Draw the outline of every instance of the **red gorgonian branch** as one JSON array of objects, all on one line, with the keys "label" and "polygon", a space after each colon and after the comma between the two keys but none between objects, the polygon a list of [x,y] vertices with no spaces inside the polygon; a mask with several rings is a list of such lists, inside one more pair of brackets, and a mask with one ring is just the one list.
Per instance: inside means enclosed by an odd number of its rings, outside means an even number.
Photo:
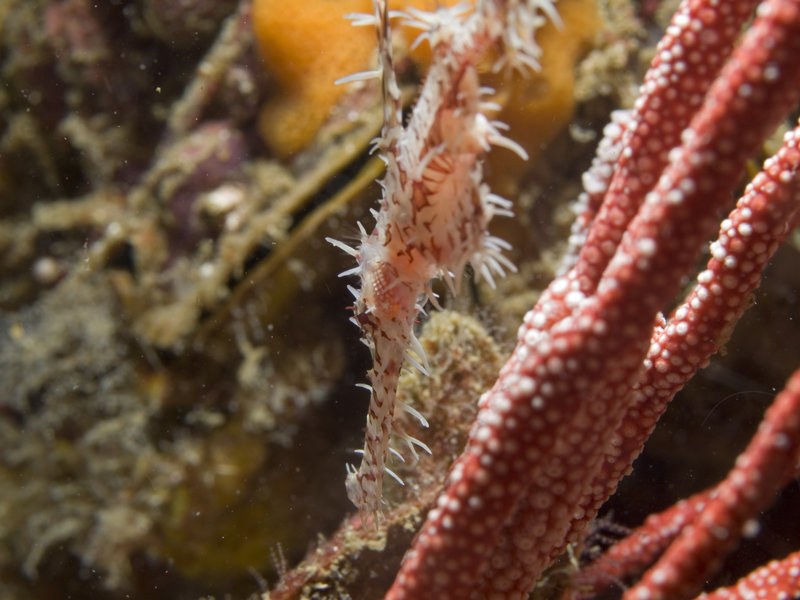
[{"label": "red gorgonian branch", "polygon": [[[671,302],[718,223],[716,213],[727,204],[745,162],[800,98],[800,2],[773,0],[762,3],[739,45],[733,47],[756,2],[684,2],[662,40],[634,111],[624,126],[607,191],[594,190],[580,221],[589,227],[574,266],[551,284],[520,328],[518,345],[492,389],[484,395],[465,450],[452,467],[443,492],[420,531],[387,598],[525,598],[542,571],[570,542],[582,539],[590,520],[626,473],[667,402],[716,349],[744,309],[750,293],[759,284],[761,269],[797,219],[798,129],[788,135],[780,152],[767,164],[728,219],[723,222],[707,268],[698,277],[694,292],[664,321],[659,312]],[[679,540],[629,597],[638,599],[691,597],[703,581],[707,549],[722,550],[710,537],[735,538],[744,497],[755,511],[770,497],[797,459],[798,432],[790,428],[778,437],[767,463],[777,473],[763,482],[753,478],[744,496],[717,496],[716,508]],[[734,488],[754,473],[742,464],[732,475]],[[798,395],[796,375],[784,394],[790,398]],[[798,420],[796,405],[786,416]]]}]

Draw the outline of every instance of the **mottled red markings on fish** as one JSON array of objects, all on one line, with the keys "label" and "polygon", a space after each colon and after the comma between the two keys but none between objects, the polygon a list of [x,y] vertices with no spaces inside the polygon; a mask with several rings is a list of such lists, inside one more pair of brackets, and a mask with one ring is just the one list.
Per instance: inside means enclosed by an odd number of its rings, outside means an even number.
[{"label": "mottled red markings on fish", "polygon": [[[502,145],[524,156],[524,150],[503,136],[482,111],[488,107],[482,101],[475,61],[490,47],[514,30],[516,43],[506,46],[504,59],[518,67],[534,65],[538,50],[532,35],[539,21],[533,15],[544,7],[552,9],[547,0],[508,3],[500,0],[479,1],[472,12],[464,13],[464,7],[444,8],[432,13],[413,11],[403,17],[407,24],[421,29],[433,48],[433,59],[419,98],[407,126],[403,126],[401,99],[393,67],[386,0],[373,0],[375,15],[353,15],[355,24],[376,26],[377,32],[383,88],[384,125],[376,146],[387,164],[380,211],[374,213],[376,224],[370,235],[362,228],[361,246],[355,250],[336,240],[328,240],[354,257],[359,265],[345,274],[360,275],[361,289],[350,288],[355,298],[353,321],[361,328],[364,343],[370,348],[374,364],[369,373],[371,396],[362,461],[358,470],[348,464],[347,493],[362,514],[380,512],[383,471],[395,476],[386,466],[392,435],[406,442],[415,456],[414,445],[429,452],[427,446],[405,433],[395,420],[396,387],[404,359],[425,371],[426,357],[412,330],[426,298],[437,304],[430,284],[435,277],[443,280],[457,293],[464,268],[470,263],[476,274],[493,284],[493,275],[501,276],[514,266],[500,252],[509,245],[488,233],[488,224],[494,214],[510,214],[508,201],[491,194],[482,180],[481,158],[491,144]],[[426,424],[423,417],[405,405],[400,406]]]}]

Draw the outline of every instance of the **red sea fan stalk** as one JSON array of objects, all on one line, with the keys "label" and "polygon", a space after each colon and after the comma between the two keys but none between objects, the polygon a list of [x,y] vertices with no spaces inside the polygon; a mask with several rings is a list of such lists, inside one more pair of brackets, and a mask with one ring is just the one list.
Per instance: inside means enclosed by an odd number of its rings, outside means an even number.
[{"label": "red sea fan stalk", "polygon": [[[693,294],[665,321],[660,312],[674,297],[718,223],[716,213],[727,204],[745,162],[800,98],[800,3],[793,0],[771,0],[760,5],[754,21],[732,52],[737,35],[754,7],[755,2],[684,2],[671,23],[618,145],[619,155],[607,191],[591,190],[600,207],[589,198],[581,221],[589,226],[573,268],[553,282],[521,326],[518,345],[492,389],[484,395],[465,450],[450,471],[443,492],[406,557],[387,598],[526,598],[541,572],[569,542],[581,540],[592,517],[630,467],[668,399],[705,363],[744,309],[750,292],[757,286],[764,264],[796,220],[798,152],[795,130],[728,220],[724,221],[707,269],[700,274]],[[683,549],[679,557],[629,593],[637,599],[690,597],[702,581],[696,565],[706,556],[697,550]],[[706,535],[734,536],[723,510],[703,521]],[[791,442],[780,455],[789,466],[797,459]],[[764,495],[774,492],[774,482],[762,482]],[[797,395],[794,383],[786,393]]]}]

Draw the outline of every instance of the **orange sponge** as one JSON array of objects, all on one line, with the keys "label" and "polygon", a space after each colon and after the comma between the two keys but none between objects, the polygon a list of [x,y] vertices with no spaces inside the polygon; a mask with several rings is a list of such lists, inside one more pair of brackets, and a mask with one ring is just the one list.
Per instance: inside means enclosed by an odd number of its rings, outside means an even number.
[{"label": "orange sponge", "polygon": [[253,28],[263,58],[280,89],[280,94],[263,108],[259,123],[260,131],[265,140],[278,155],[287,157],[300,149],[309,142],[325,120],[331,108],[347,90],[347,86],[334,85],[335,80],[366,68],[375,52],[376,42],[374,29],[369,27],[354,27],[343,15],[355,12],[372,13],[371,0],[253,0]]},{"label": "orange sponge", "polygon": [[[354,27],[343,15],[356,12],[372,14],[372,0],[253,0],[252,22],[255,35],[262,57],[279,87],[279,95],[262,109],[259,121],[259,130],[265,141],[276,154],[285,158],[298,151],[310,142],[329,114],[331,109],[348,91],[348,86],[334,86],[334,80],[367,69],[375,58],[376,34],[372,27]],[[389,4],[392,9],[411,7],[431,11],[442,5],[451,6],[459,0],[390,0]],[[411,31],[403,37],[410,43],[419,32]]]},{"label": "orange sponge", "polygon": [[[541,151],[565,126],[571,119],[575,105],[574,90],[576,65],[592,46],[601,25],[596,0],[560,0],[556,6],[564,26],[559,28],[549,22],[535,35],[542,50],[541,70],[531,74],[508,73],[486,74],[481,82],[496,89],[498,95],[492,99],[503,107],[495,117],[509,126],[509,137],[524,147],[533,160]],[[508,152],[494,151],[487,156],[493,185],[500,194],[514,195],[515,181],[527,167],[524,161]]]},{"label": "orange sponge", "polygon": [[[348,86],[333,85],[336,79],[367,69],[374,60],[376,43],[374,30],[370,27],[353,27],[344,15],[355,12],[372,13],[372,0],[253,0],[253,28],[263,58],[279,87],[279,94],[263,108],[259,122],[259,129],[265,141],[278,156],[289,157],[309,143],[327,118],[332,108],[348,91]],[[590,45],[599,26],[596,0],[560,0],[557,7],[565,26],[560,30],[549,24],[536,34],[543,51],[541,72],[527,77],[487,74],[484,82],[498,90],[497,102],[504,108],[497,117],[510,125],[510,137],[521,143],[532,156],[564,126],[573,111],[574,65]],[[458,0],[389,0],[392,9],[412,7],[430,11],[441,5],[453,6]],[[512,178],[522,170],[522,164],[503,155],[497,158]],[[426,44],[422,44],[411,56],[423,69],[431,58]],[[401,39],[409,45],[419,32],[415,30],[404,30]]]}]

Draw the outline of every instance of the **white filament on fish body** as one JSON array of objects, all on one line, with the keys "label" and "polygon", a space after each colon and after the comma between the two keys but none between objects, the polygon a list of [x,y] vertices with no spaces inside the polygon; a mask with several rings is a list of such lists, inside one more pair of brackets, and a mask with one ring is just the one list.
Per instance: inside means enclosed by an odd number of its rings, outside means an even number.
[{"label": "white filament on fish body", "polygon": [[[347,464],[347,495],[363,515],[381,513],[383,472],[402,482],[386,465],[389,452],[400,455],[390,444],[393,435],[405,442],[415,457],[415,446],[430,454],[428,446],[406,433],[395,417],[396,393],[399,376],[405,360],[425,374],[430,371],[424,351],[414,332],[414,325],[427,298],[438,308],[431,284],[436,277],[445,281],[454,294],[458,292],[460,281],[467,265],[494,287],[494,277],[516,269],[502,253],[511,246],[488,233],[488,224],[495,214],[510,215],[511,202],[491,193],[483,180],[481,157],[494,145],[506,147],[527,159],[524,149],[500,133],[504,126],[489,119],[482,111],[497,108],[483,99],[489,90],[480,87],[475,64],[489,45],[501,39],[506,46],[509,64],[533,65],[539,53],[532,34],[543,20],[537,11],[553,11],[547,0],[479,1],[474,11],[465,13],[462,7],[442,8],[434,12],[389,13],[385,0],[373,0],[375,15],[349,15],[355,25],[374,25],[378,31],[379,69],[348,77],[345,81],[357,81],[382,75],[384,125],[375,145],[386,165],[380,211],[373,211],[375,226],[369,235],[360,223],[361,242],[357,250],[329,237],[327,241],[356,258],[357,266],[340,275],[359,275],[360,289],[349,287],[355,299],[353,322],[361,328],[363,340],[370,350],[374,364],[368,373],[371,396],[360,468]],[[424,30],[420,36],[431,44],[433,56],[428,74],[408,124],[403,127],[401,95],[395,76],[388,19],[399,15],[407,24]],[[399,406],[427,426],[422,414],[401,402]],[[525,40],[515,33],[508,42],[508,28],[530,32]]]}]

